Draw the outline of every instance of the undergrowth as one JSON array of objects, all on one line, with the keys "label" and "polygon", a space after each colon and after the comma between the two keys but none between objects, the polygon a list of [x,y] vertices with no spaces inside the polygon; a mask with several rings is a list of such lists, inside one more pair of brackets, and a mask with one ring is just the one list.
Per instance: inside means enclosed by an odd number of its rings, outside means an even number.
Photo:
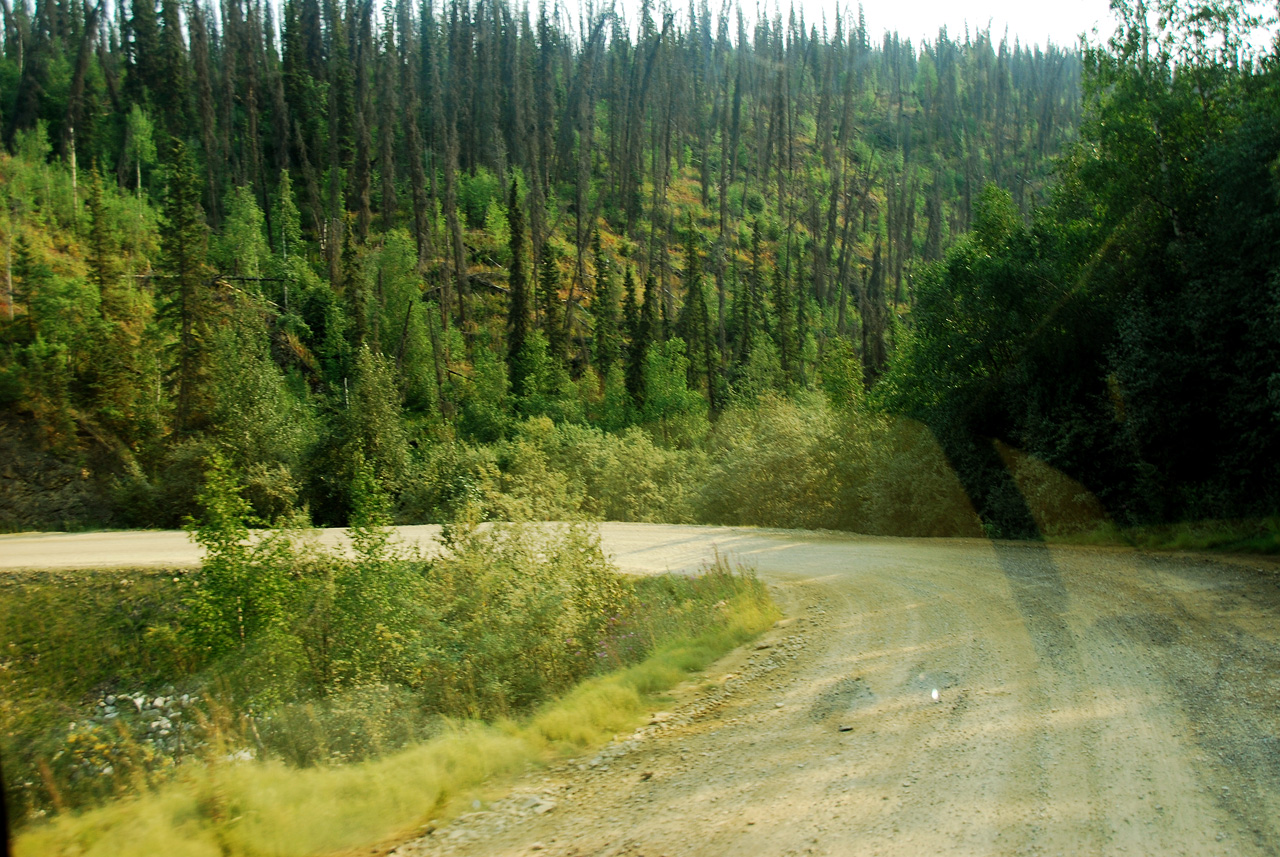
[{"label": "undergrowth", "polygon": [[647,714],[650,699],[768,627],[779,617],[761,584],[721,562],[697,578],[654,577],[634,582],[637,596],[648,601],[654,634],[665,638],[640,662],[585,680],[559,699],[542,704],[523,717],[492,720],[443,720],[436,737],[354,763],[295,766],[275,757],[251,762],[226,751],[242,736],[222,734],[199,764],[183,766],[169,782],[140,790],[130,798],[28,827],[16,840],[16,855],[151,853],[178,855],[301,855],[337,852],[410,834],[430,818],[448,814],[491,778],[515,773],[602,743],[618,732],[631,730]]},{"label": "undergrowth", "polygon": [[350,847],[405,833],[487,778],[602,742],[643,715],[648,698],[767,627],[778,616],[761,583],[719,559],[698,576],[633,578],[620,574],[604,556],[594,533],[585,527],[448,527],[441,556],[428,561],[398,552],[381,526],[376,496],[363,525],[353,530],[354,560],[326,554],[299,533],[282,532],[248,541],[236,486],[214,473],[200,537],[210,552],[202,568],[191,572],[103,572],[22,576],[0,590],[0,747],[20,853],[157,853],[304,854]]},{"label": "undergrowth", "polygon": [[1064,543],[1077,544],[1130,546],[1152,551],[1206,551],[1248,554],[1280,554],[1280,517],[1245,520],[1210,520],[1124,528],[1108,522],[1069,538],[1055,539]]}]

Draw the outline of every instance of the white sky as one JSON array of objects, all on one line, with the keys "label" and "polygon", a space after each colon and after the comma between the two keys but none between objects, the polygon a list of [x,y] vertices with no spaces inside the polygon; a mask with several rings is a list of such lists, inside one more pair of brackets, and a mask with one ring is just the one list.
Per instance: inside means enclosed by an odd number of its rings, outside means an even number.
[{"label": "white sky", "polygon": [[[1007,31],[1010,43],[1016,40],[1025,45],[1044,45],[1050,41],[1062,47],[1075,47],[1082,32],[1095,42],[1103,41],[1115,31],[1109,0],[931,0],[861,0],[870,40],[878,43],[886,31],[895,31],[918,46],[923,41],[933,41],[944,25],[952,38],[962,38],[967,24],[970,34],[989,27],[997,44]],[[705,0],[714,17],[727,2],[741,8],[750,28],[760,12],[771,19],[780,13],[785,26],[793,2],[798,14],[803,11],[806,27],[816,25],[820,31],[824,20],[832,33],[837,9],[841,10],[847,29],[857,22],[859,0]],[[612,5],[622,13],[635,34],[642,0],[559,0],[559,8],[571,33],[576,30],[584,7],[598,9]],[[691,0],[665,0],[679,21],[685,17]],[[513,0],[536,10],[539,0]],[[664,5],[663,0],[649,0],[655,11]],[[693,0],[700,7],[703,0]]]},{"label": "white sky", "polygon": [[[952,37],[962,36],[966,23],[972,32],[990,27],[996,42],[1007,29],[1011,43],[1016,39],[1023,43],[1044,45],[1049,40],[1060,46],[1074,46],[1080,33],[1091,33],[1095,27],[1103,39],[1114,30],[1107,0],[956,0],[862,0],[870,38],[877,40],[887,31],[894,31],[918,44],[922,38],[932,40],[944,24]],[[806,23],[820,23],[824,14],[829,24],[833,23],[837,7],[850,10],[845,19],[856,21],[858,0],[796,0],[796,8],[804,8]],[[770,10],[775,3],[782,8],[784,18],[792,0],[764,0]],[[743,7],[754,5],[748,0],[743,0]],[[677,1],[672,5],[679,9],[683,4]]]}]

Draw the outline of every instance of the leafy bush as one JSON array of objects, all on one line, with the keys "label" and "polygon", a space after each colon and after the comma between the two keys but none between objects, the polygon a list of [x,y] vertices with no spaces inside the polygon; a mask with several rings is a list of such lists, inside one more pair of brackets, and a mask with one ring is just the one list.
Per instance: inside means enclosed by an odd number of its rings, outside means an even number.
[{"label": "leafy bush", "polygon": [[709,441],[712,465],[698,497],[701,518],[718,523],[810,528],[831,527],[841,524],[838,504],[841,492],[836,471],[836,443],[830,416],[819,402],[805,408],[782,398],[765,397],[754,407],[733,407],[719,419]]},{"label": "leafy bush", "polygon": [[[629,631],[613,634],[615,651],[631,650],[631,639],[652,645],[646,658],[633,666],[585,681],[562,698],[540,707],[522,722],[442,724],[425,722],[412,698],[393,686],[364,687],[255,717],[251,738],[265,742],[279,756],[300,763],[380,757],[348,764],[313,764],[302,770],[273,759],[246,765],[248,752],[223,742],[205,765],[189,768],[183,777],[126,800],[80,814],[63,813],[46,825],[30,825],[19,834],[19,850],[35,853],[64,853],[91,841],[102,854],[136,850],[168,854],[250,853],[303,854],[358,848],[372,841],[389,841],[423,824],[425,812],[449,812],[449,801],[466,796],[489,777],[517,772],[552,754],[575,755],[641,722],[653,694],[664,690],[771,625],[779,615],[755,577],[731,569],[722,559],[698,578],[651,577],[634,582],[641,614],[620,624]],[[230,711],[213,711],[226,735]],[[389,752],[398,741],[415,742],[398,752]]]},{"label": "leafy bush", "polygon": [[459,178],[458,203],[469,227],[475,229],[484,228],[488,209],[491,203],[503,201],[503,189],[492,171],[482,166],[475,169],[474,174],[462,173]]},{"label": "leafy bush", "polygon": [[500,472],[495,451],[488,447],[475,447],[459,442],[446,442],[428,447],[400,499],[399,518],[406,523],[446,523],[458,520],[481,520],[489,516],[491,498],[499,489]]},{"label": "leafy bush", "polygon": [[682,523],[695,521],[692,505],[695,488],[705,468],[705,456],[697,450],[669,449],[656,444],[647,432],[635,426],[618,433],[607,433],[593,427],[564,424],[544,436],[544,449],[554,467],[569,474],[583,488],[582,510],[589,517],[602,520]]},{"label": "leafy bush", "polygon": [[886,535],[909,536],[983,536],[982,525],[964,488],[933,434],[926,426],[909,420],[878,416],[871,421],[865,483],[860,486],[864,512],[861,531]]},{"label": "leafy bush", "polygon": [[290,546],[276,533],[250,544],[247,523],[251,508],[222,457],[214,455],[199,498],[202,514],[200,523],[193,528],[193,538],[207,553],[199,571],[190,577],[190,588],[184,600],[189,614],[183,626],[194,650],[214,660],[236,651],[243,656],[263,633],[287,627],[290,583],[285,562]]},{"label": "leafy bush", "polygon": [[480,447],[454,442],[430,446],[400,501],[398,517],[407,522],[580,520],[693,522],[693,496],[705,467],[705,455],[696,450],[669,449],[658,445],[647,431],[634,426],[616,434],[573,422],[557,424],[542,416],[519,423],[511,439]]},{"label": "leafy bush", "polygon": [[427,600],[431,614],[427,621],[421,690],[433,709],[453,714],[485,717],[522,711],[596,671],[606,655],[610,630],[633,609],[629,584],[607,562],[593,533],[579,526],[553,530],[494,526],[481,529],[466,528],[452,538],[447,555],[428,564],[426,575]]},{"label": "leafy bush", "polygon": [[594,532],[582,527],[451,526],[442,556],[428,562],[400,555],[379,523],[384,505],[368,465],[361,465],[352,556],[334,556],[309,545],[296,533],[275,532],[253,540],[245,523],[248,508],[225,464],[216,458],[201,496],[205,516],[196,532],[209,555],[201,570],[184,574],[147,572],[134,587],[116,574],[0,590],[0,744],[18,819],[83,807],[171,777],[187,763],[207,762],[213,774],[227,760],[273,757],[295,765],[327,765],[375,757],[445,732],[445,717],[498,719],[525,714],[591,676],[638,663],[657,652],[659,659],[623,677],[628,705],[611,712],[597,712],[600,687],[554,715],[545,712],[533,721],[540,741],[596,741],[603,726],[633,717],[641,693],[659,688],[762,629],[776,617],[762,584],[720,562],[700,577],[633,579],[620,574],[605,558]]}]

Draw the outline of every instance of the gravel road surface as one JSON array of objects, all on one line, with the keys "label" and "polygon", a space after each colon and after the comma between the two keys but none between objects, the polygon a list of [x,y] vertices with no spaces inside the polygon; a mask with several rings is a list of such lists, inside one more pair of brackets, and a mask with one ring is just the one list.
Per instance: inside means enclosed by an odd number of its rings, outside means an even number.
[{"label": "gravel road surface", "polygon": [[[900,540],[729,528],[604,524],[601,540],[624,569],[642,573],[696,568],[716,550],[755,565],[789,617],[754,647],[735,653],[675,692],[648,724],[594,754],[503,787],[469,814],[396,849],[400,857],[435,855],[801,855],[1025,854],[1280,855],[1280,572],[1273,561],[957,540]],[[0,536],[0,568],[186,565],[199,561],[195,548],[174,532]],[[435,528],[404,528],[402,539],[427,545]]]}]

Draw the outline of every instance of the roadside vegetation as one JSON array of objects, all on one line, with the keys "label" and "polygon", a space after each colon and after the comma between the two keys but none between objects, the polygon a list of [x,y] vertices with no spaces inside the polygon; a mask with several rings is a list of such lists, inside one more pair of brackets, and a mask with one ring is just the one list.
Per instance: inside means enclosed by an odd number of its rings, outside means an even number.
[{"label": "roadside vegetation", "polygon": [[[1275,552],[1280,541],[1280,71],[1270,10],[1251,0],[1115,0],[1115,34],[1070,48],[1022,45],[980,31],[913,42],[843,17],[822,27],[798,14],[749,20],[732,5],[593,10],[572,30],[546,5],[285,0],[278,17],[257,0],[116,3],[0,3],[0,530],[181,526],[193,517],[210,559],[197,573],[101,575],[70,589],[53,577],[2,582],[0,734],[17,815],[25,821],[141,791],[227,842],[237,809],[221,802],[246,771],[325,771],[333,783],[431,746],[452,719],[491,724],[467,735],[536,756],[568,738],[538,726],[554,699],[596,710],[581,683],[664,656],[669,641],[762,623],[770,612],[758,583],[718,568],[696,581],[623,579],[609,566],[584,524],[601,519],[840,529],[871,534],[1036,539]],[[445,523],[445,554],[429,561],[396,553],[387,523]],[[324,555],[302,536],[308,524],[351,527],[354,557]],[[483,522],[568,521],[555,535]],[[184,780],[206,770],[211,798]]]},{"label": "roadside vegetation", "polygon": [[[96,572],[73,580],[34,574],[7,581],[0,595],[3,660],[0,727],[7,793],[21,830],[20,853],[51,853],[72,840],[110,854],[152,825],[157,849],[168,836],[205,844],[233,841],[233,853],[260,853],[263,841],[295,842],[303,854],[371,841],[411,828],[493,773],[509,772],[594,745],[633,725],[652,696],[770,625],[779,616],[759,582],[721,561],[694,577],[627,577],[611,566],[589,528],[453,525],[447,531],[441,556],[427,561],[399,553],[382,526],[377,495],[360,505],[369,515],[351,529],[353,557],[338,557],[307,545],[304,531],[268,530],[251,539],[244,520],[249,506],[226,470],[214,468],[200,497],[205,516],[192,533],[210,552],[200,569],[181,572]],[[369,796],[324,811],[334,827],[299,831],[316,806],[352,789]]]},{"label": "roadside vegetation", "polygon": [[[0,255],[0,529],[174,526],[193,513],[213,459],[232,469],[258,519],[344,526],[357,518],[358,481],[372,477],[396,521],[611,519],[834,527],[868,533],[1036,538],[1108,525],[1125,532],[1219,520],[1272,521],[1280,504],[1280,325],[1274,309],[1280,203],[1274,159],[1280,67],[1265,39],[1268,11],[1248,1],[1116,3],[1114,36],[1067,49],[1010,44],[985,31],[912,43],[849,18],[818,29],[797,18],[734,19],[733,9],[643,10],[637,23],[603,9],[577,38],[542,9],[528,22],[504,2],[482,17],[463,2],[425,8],[296,2],[284,7],[281,34],[253,2],[216,29],[202,1],[187,14],[137,1],[110,21],[91,9],[7,13],[0,59]],[[1082,487],[1070,509],[1043,493],[1052,470]]]}]

